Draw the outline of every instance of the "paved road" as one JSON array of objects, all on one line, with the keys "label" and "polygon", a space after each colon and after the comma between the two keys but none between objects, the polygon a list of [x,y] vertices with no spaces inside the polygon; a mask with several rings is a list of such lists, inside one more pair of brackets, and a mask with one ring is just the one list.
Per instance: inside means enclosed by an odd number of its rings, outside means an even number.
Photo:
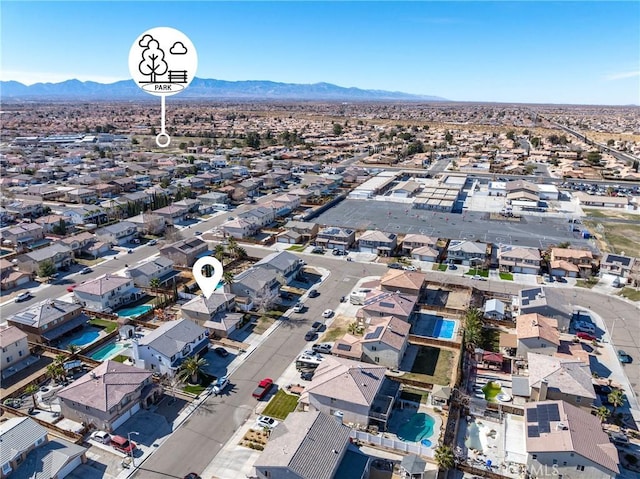
[{"label": "paved road", "polygon": [[[189,419],[143,463],[135,478],[150,479],[182,478],[187,472],[201,473],[242,423],[251,415],[257,403],[251,395],[258,382],[265,377],[279,378],[305,345],[304,335],[313,321],[321,318],[322,311],[339,303],[339,298],[351,289],[363,275],[380,275],[386,268],[380,265],[351,263],[323,257],[313,261],[314,265],[329,267],[332,273],[318,289],[321,296],[304,301],[309,308],[302,316],[283,322],[243,363],[231,376],[233,387],[227,395],[219,397],[210,396]],[[254,255],[253,247],[249,253]]]}]

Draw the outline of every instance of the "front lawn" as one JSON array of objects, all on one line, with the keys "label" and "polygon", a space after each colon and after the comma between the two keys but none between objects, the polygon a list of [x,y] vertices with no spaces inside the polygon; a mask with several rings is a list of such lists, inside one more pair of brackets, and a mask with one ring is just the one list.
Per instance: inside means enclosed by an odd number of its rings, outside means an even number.
[{"label": "front lawn", "polygon": [[640,290],[635,289],[627,287],[624,287],[619,293],[619,295],[624,297],[632,301],[640,301]]},{"label": "front lawn", "polygon": [[447,265],[445,264],[435,264],[432,266],[432,270],[441,271],[446,271],[447,269]]},{"label": "front lawn", "polygon": [[203,373],[200,384],[195,385],[187,384],[182,388],[185,392],[193,394],[197,396],[205,390],[211,383],[216,378],[214,377]]},{"label": "front lawn", "polygon": [[487,270],[472,268],[465,274],[474,276],[477,275],[486,278],[489,276],[489,271]]},{"label": "front lawn", "polygon": [[303,252],[305,248],[305,245],[293,245],[287,248],[288,251]]},{"label": "front lawn", "polygon": [[581,279],[576,280],[576,286],[577,286],[589,289],[593,288],[599,281],[599,279],[597,278],[590,278],[585,280]]},{"label": "front lawn", "polygon": [[289,413],[293,412],[297,407],[299,396],[286,393],[283,389],[279,389],[264,410],[262,414],[271,417],[281,420],[285,420]]},{"label": "front lawn", "polygon": [[105,320],[96,318],[92,318],[94,319],[90,319],[89,324],[96,327],[103,328],[107,334],[112,332],[118,328],[118,324],[114,321]]},{"label": "front lawn", "polygon": [[513,281],[513,274],[508,272],[501,272],[500,271],[499,276],[502,280]]}]

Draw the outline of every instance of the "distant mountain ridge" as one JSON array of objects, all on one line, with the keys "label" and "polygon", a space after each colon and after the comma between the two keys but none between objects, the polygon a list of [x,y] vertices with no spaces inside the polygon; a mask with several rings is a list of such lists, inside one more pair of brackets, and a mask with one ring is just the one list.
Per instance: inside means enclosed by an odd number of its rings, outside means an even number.
[{"label": "distant mountain ridge", "polygon": [[[213,79],[203,79],[196,77],[187,89],[177,96],[181,99],[190,99],[205,98],[213,100],[221,99],[282,100],[339,100],[382,101],[386,100],[405,101],[448,101],[447,99],[435,96],[410,94],[408,93],[343,87],[328,83],[304,84],[283,83],[268,81],[229,81]],[[145,93],[137,87],[133,80],[124,80],[108,84],[89,81],[84,82],[74,79],[56,83],[38,83],[28,86],[16,81],[0,81],[0,99],[60,100],[71,99],[79,100],[86,99],[97,100],[152,99],[151,95]]]}]

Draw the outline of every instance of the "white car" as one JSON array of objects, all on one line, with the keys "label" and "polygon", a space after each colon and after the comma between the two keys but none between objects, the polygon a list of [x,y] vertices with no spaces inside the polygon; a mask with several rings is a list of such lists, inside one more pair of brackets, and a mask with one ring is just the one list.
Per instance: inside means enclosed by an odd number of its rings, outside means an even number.
[{"label": "white car", "polygon": [[20,294],[16,296],[15,301],[17,303],[28,300],[29,299],[33,296],[32,295],[29,291],[21,293]]},{"label": "white car", "polygon": [[408,266],[405,266],[403,269],[407,271],[417,271],[417,267],[416,267],[412,265]]},{"label": "white car", "polygon": [[91,435],[91,439],[95,440],[97,442],[104,444],[109,444],[111,441],[111,437],[109,433],[105,431],[97,430]]},{"label": "white car", "polygon": [[330,318],[333,314],[333,310],[329,309],[326,309],[322,314],[323,318]]},{"label": "white car", "polygon": [[259,415],[256,421],[256,426],[260,428],[264,428],[271,429],[275,428],[279,423],[280,422],[275,419],[267,416]]},{"label": "white car", "polygon": [[304,309],[304,304],[300,302],[297,302],[293,309],[295,313],[301,313]]},{"label": "white car", "polygon": [[229,384],[229,380],[228,376],[224,376],[217,379],[212,389],[212,390],[215,395],[221,394],[227,386]]}]

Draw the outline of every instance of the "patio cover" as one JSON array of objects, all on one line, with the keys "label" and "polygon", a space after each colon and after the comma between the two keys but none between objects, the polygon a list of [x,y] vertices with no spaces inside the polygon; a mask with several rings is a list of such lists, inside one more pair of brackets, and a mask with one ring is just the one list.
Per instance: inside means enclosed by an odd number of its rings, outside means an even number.
[{"label": "patio cover", "polygon": [[489,352],[485,352],[482,357],[482,361],[485,362],[493,363],[502,364],[503,360],[503,355],[499,353]]}]

